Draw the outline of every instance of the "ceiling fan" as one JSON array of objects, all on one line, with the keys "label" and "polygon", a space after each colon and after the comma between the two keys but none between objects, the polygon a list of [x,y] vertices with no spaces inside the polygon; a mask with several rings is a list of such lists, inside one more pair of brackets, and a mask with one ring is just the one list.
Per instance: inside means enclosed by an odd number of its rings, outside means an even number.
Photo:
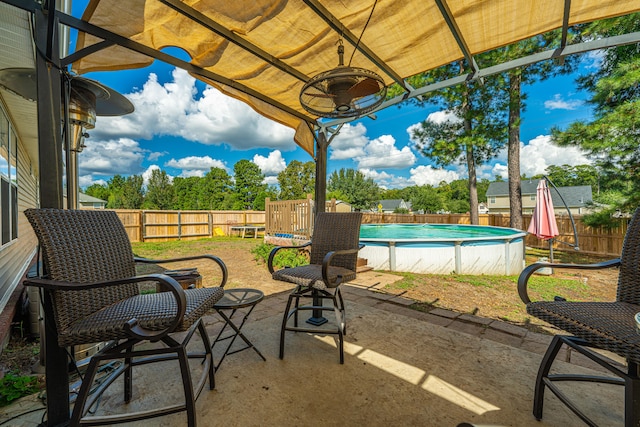
[{"label": "ceiling fan", "polygon": [[[346,67],[344,63],[344,47],[340,38],[338,45],[338,52],[339,62],[336,68],[320,73],[309,80],[303,87],[299,96],[300,102],[304,109],[312,114],[326,118],[346,118],[362,116],[376,109],[385,99],[387,90],[384,80],[374,72],[363,68],[351,67],[351,59]],[[355,53],[374,12],[378,0],[374,0],[369,16],[356,43],[353,53]]]},{"label": "ceiling fan", "polygon": [[344,47],[341,41],[338,47],[339,64],[336,68],[320,73],[309,80],[303,87],[300,94],[301,105],[309,112],[320,117],[333,118],[344,118],[361,116],[375,109],[384,101],[386,94],[386,87],[382,78],[373,71],[344,65]]}]

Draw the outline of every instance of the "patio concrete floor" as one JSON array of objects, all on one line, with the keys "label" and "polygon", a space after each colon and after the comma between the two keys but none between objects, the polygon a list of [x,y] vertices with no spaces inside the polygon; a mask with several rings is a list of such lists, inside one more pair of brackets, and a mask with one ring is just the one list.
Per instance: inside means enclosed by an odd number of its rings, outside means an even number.
[{"label": "patio concrete floor", "polygon": [[[357,282],[343,286],[343,292],[347,305],[347,335],[345,339],[345,364],[340,366],[335,336],[316,336],[304,333],[287,333],[284,360],[278,358],[279,327],[290,286],[276,282],[264,283],[265,298],[254,311],[242,330],[266,358],[266,363],[251,349],[227,356],[216,374],[216,390],[210,391],[206,385],[197,402],[198,426],[362,426],[456,426],[465,422],[480,426],[579,426],[583,423],[547,391],[543,421],[537,422],[531,414],[534,381],[542,355],[551,338],[504,322],[438,309],[425,313],[407,308],[413,301],[379,291],[392,276],[370,271],[359,274]],[[114,384],[101,400],[98,414],[116,413],[182,398],[179,383],[172,381],[174,369],[177,377],[177,363],[142,367],[134,380],[134,401],[127,406],[121,403],[120,384]],[[584,405],[585,411],[603,426],[623,425],[623,387],[567,383],[566,392]],[[0,411],[0,422],[30,410],[35,411],[13,419],[6,425],[34,427],[41,423],[43,403],[32,395]],[[564,371],[591,373],[600,368],[580,355],[565,352],[557,366]],[[137,426],[186,426],[186,413],[182,413],[130,424]],[[216,313],[205,316],[206,327],[214,338],[222,324]],[[194,383],[198,377],[198,363],[194,363]]]}]

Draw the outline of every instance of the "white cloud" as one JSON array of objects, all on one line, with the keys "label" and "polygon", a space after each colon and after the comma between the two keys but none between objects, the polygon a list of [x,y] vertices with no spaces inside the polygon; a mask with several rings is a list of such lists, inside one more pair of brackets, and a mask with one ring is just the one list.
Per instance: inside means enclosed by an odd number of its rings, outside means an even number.
[{"label": "white cloud", "polygon": [[362,123],[358,123],[355,125],[345,124],[340,130],[329,146],[331,151],[330,158],[332,160],[338,160],[351,159],[365,155],[364,147],[366,146],[369,140],[365,135],[366,133],[366,128]]},{"label": "white cloud", "polygon": [[82,188],[86,188],[92,185],[92,184],[105,185],[107,184],[107,181],[103,179],[94,179],[93,175],[89,174],[90,175],[82,175],[78,177],[78,185]]},{"label": "white cloud", "polygon": [[410,169],[411,176],[408,180],[414,185],[427,185],[438,186],[443,181],[448,183],[461,178],[460,174],[458,172],[444,169],[436,169],[429,165],[422,165],[415,168]]},{"label": "white cloud", "polygon": [[265,177],[262,182],[264,183],[262,184],[273,185],[278,185],[279,183],[277,177],[278,176],[265,176]]},{"label": "white cloud", "polygon": [[86,142],[86,147],[78,156],[78,166],[84,176],[99,174],[100,175],[112,175],[119,174],[124,175],[137,174],[142,171],[141,164],[145,156],[146,152],[140,147],[138,142],[128,138],[121,138],[112,140],[98,141],[89,138]]},{"label": "white cloud", "polygon": [[197,156],[191,156],[175,160],[174,158],[165,163],[165,166],[178,169],[182,169],[182,172],[180,176],[185,177],[196,176],[203,177],[212,167],[221,168],[227,171],[229,170],[224,161],[214,159],[208,156],[199,157]]},{"label": "white cloud", "polygon": [[443,111],[439,111],[431,113],[428,115],[426,120],[436,124],[441,124],[446,122],[457,123],[463,122],[461,121],[463,120],[454,113],[450,111],[444,110]]},{"label": "white cloud", "polygon": [[491,170],[491,173],[486,176],[482,174],[482,177],[492,180],[493,180],[498,176],[502,177],[504,179],[508,179],[508,167],[506,164],[502,164],[498,163],[499,164],[495,164]]},{"label": "white cloud", "polygon": [[400,148],[396,147],[396,141],[392,135],[383,135],[378,138],[371,140],[366,136],[366,128],[361,122],[355,125],[345,124],[329,146],[331,150],[330,159],[337,160],[354,159],[358,164],[358,169],[384,168],[399,169],[412,166],[416,161],[416,157],[409,146]]},{"label": "white cloud", "polygon": [[176,69],[172,73],[173,81],[161,85],[154,73],[150,74],[142,89],[127,95],[135,107],[135,112],[126,116],[114,117],[99,117],[93,132],[100,138],[108,138],[116,135],[149,140],[158,135],[178,136],[190,141],[194,141],[207,145],[227,144],[235,149],[244,150],[260,147],[278,148],[282,150],[293,150],[296,146],[293,140],[293,130],[260,115],[244,103],[224,95],[213,87],[207,87],[198,99],[195,79],[184,70]]},{"label": "white cloud", "polygon": [[[257,165],[265,176],[266,177],[276,177],[280,172],[286,168],[286,164],[284,158],[279,150],[274,150],[266,157],[256,154],[253,158],[253,163]],[[277,178],[276,178],[275,183],[277,183]],[[270,184],[273,182],[269,182]]]},{"label": "white cloud", "polygon": [[[143,186],[147,186],[149,182],[149,180],[153,172],[153,170],[161,170],[160,166],[153,164],[155,165],[151,165],[141,174],[143,178]],[[168,176],[170,182],[173,182],[174,177],[168,174],[167,173],[167,178]]]},{"label": "white cloud", "polygon": [[365,155],[355,158],[358,163],[358,168],[368,169],[373,168],[400,169],[412,166],[417,160],[410,147],[406,146],[398,149],[395,144],[396,142],[392,135],[383,135],[371,141],[364,147]]},{"label": "white cloud", "polygon": [[[576,147],[560,147],[551,143],[551,139],[550,135],[540,135],[533,139],[525,146],[521,141],[520,148],[520,164],[521,174],[528,176],[532,176],[545,173],[546,168],[551,165],[565,165],[573,166],[592,163],[585,153]],[[497,174],[507,179],[507,153],[506,148],[499,153],[498,160],[494,165],[490,176],[483,176],[491,179]]]},{"label": "white cloud", "polygon": [[378,171],[364,168],[359,170],[366,178],[370,178],[374,180],[380,187],[384,189],[395,188],[403,188],[412,185],[406,178],[397,176],[383,171]]},{"label": "white cloud", "polygon": [[161,157],[165,156],[166,155],[170,153],[165,151],[164,151],[162,152],[152,152],[148,154],[147,159],[152,162],[157,160]]},{"label": "white cloud", "polygon": [[552,110],[556,109],[569,110],[575,110],[584,103],[580,100],[563,100],[560,94],[555,94],[552,100],[546,100],[544,103],[545,108]]},{"label": "white cloud", "polygon": [[605,50],[594,50],[589,52],[585,55],[583,55],[581,61],[583,65],[586,69],[595,70],[601,68],[605,55]]}]

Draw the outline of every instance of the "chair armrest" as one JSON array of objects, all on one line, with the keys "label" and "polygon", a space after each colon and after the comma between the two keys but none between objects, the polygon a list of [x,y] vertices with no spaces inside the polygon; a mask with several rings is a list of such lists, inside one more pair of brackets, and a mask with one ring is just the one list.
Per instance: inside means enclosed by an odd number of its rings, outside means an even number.
[{"label": "chair armrest", "polygon": [[267,263],[268,269],[271,274],[274,273],[273,262],[275,256],[278,251],[282,249],[301,249],[309,246],[313,243],[311,242],[304,243],[306,244],[295,246],[278,246],[273,248],[270,253],[268,259]]},{"label": "chair armrest", "polygon": [[527,285],[529,279],[536,270],[547,267],[560,269],[564,268],[577,269],[592,270],[610,268],[619,266],[622,263],[620,258],[614,259],[599,263],[589,264],[577,264],[551,263],[541,262],[532,264],[525,268],[521,273],[518,279],[518,292],[521,299],[525,304],[531,303],[531,301],[528,295]]},{"label": "chair armrest", "polygon": [[[330,266],[332,260],[334,256],[339,255],[347,255],[351,254],[356,253],[366,245],[360,243],[357,248],[348,249],[344,250],[331,251],[327,253],[323,259],[322,268],[322,275],[324,283],[327,287],[332,286],[335,284],[330,284],[329,279],[328,270]],[[342,276],[338,275],[337,284],[340,284],[342,280]]]},{"label": "chair armrest", "polygon": [[95,289],[124,284],[151,281],[159,282],[162,287],[168,289],[175,298],[177,310],[175,318],[167,328],[161,331],[149,330],[139,326],[136,318],[132,318],[126,322],[125,327],[132,335],[138,338],[157,340],[172,332],[182,323],[186,308],[186,297],[184,291],[178,282],[169,276],[161,274],[151,274],[101,282],[96,282],[84,284],[40,278],[26,279],[23,283],[24,286],[34,286],[49,291],[75,291]]},{"label": "chair armrest", "polygon": [[219,258],[215,256],[207,254],[197,255],[193,256],[176,258],[166,259],[159,260],[136,257],[134,259],[135,262],[151,264],[159,264],[177,262],[195,260],[203,259],[207,259],[217,264],[221,270],[222,274],[221,283],[217,286],[224,287],[227,281],[228,277],[228,271],[226,266],[224,262]]}]

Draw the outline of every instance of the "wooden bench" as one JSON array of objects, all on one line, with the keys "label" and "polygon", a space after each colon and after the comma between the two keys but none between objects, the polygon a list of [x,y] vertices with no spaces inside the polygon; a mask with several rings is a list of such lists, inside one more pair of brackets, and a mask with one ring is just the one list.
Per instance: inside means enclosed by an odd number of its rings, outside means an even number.
[{"label": "wooden bench", "polygon": [[245,238],[248,233],[250,237],[252,234],[254,238],[258,238],[258,232],[265,232],[265,226],[247,225],[242,226],[231,226],[231,231],[237,231],[239,236]]}]

